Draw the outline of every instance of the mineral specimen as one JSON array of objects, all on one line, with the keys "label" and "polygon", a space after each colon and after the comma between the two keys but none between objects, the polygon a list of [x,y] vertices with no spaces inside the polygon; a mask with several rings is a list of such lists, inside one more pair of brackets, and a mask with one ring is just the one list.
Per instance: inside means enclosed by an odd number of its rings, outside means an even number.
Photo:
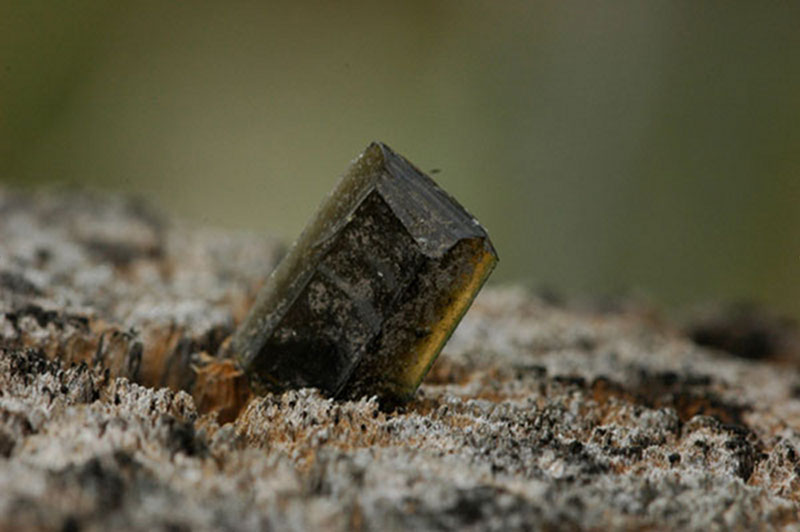
[{"label": "mineral specimen", "polygon": [[294,388],[317,387],[330,397],[378,396],[387,401],[400,402],[411,397],[496,263],[498,257],[483,227],[434,181],[382,143],[372,143],[352,165],[265,284],[253,308],[232,339],[230,349],[247,374],[256,391],[281,391]]}]

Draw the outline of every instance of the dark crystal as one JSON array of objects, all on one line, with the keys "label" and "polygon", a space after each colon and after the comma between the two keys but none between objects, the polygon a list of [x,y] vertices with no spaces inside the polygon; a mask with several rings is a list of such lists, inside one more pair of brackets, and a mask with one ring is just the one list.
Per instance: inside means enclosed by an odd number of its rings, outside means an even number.
[{"label": "dark crystal", "polygon": [[352,165],[265,284],[251,312],[234,336],[230,347],[257,390],[279,392],[287,389],[314,386],[333,397],[372,395],[399,402],[411,397],[498,260],[484,228],[434,181],[382,143],[373,143]]}]

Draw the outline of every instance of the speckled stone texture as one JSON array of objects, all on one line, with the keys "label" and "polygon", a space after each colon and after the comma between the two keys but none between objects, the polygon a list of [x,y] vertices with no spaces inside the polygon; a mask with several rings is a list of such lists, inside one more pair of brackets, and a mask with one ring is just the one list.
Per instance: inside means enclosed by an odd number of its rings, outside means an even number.
[{"label": "speckled stone texture", "polygon": [[[202,362],[217,355],[281,253],[275,241],[253,235],[216,231],[175,222],[137,202],[103,195],[57,191],[27,194],[0,189],[0,530],[311,530],[710,529],[797,528],[800,493],[800,386],[796,328],[758,323],[756,348],[736,350],[736,342],[754,321],[733,322],[734,331],[726,331],[723,312],[714,323],[715,341],[697,333],[709,320],[673,327],[648,308],[634,304],[566,306],[517,288],[489,288],[477,299],[413,401],[401,409],[383,412],[373,398],[337,403],[310,389],[253,398],[234,421],[222,424],[218,413],[204,413],[190,395]],[[723,346],[727,351],[697,346],[696,341]]]}]

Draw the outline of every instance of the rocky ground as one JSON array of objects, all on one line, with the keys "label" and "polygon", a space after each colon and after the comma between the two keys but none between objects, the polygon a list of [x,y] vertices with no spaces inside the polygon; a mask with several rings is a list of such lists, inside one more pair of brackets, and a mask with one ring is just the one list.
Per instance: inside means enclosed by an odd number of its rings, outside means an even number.
[{"label": "rocky ground", "polygon": [[623,301],[577,307],[517,288],[488,288],[478,298],[411,404],[386,412],[371,398],[337,403],[310,389],[252,398],[242,382],[209,397],[207,369],[249,307],[261,281],[281,255],[281,247],[268,238],[194,227],[167,219],[139,202],[101,195],[63,191],[29,194],[0,189],[0,530],[208,530],[605,529],[710,529],[797,528],[800,479],[800,385],[798,335],[790,323],[744,308],[706,313],[678,328],[648,308]]}]

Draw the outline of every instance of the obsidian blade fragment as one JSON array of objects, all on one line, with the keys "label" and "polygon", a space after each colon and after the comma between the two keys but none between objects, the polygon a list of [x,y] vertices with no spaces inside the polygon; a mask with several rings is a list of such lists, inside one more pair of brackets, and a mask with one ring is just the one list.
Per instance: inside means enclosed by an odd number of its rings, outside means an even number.
[{"label": "obsidian blade fragment", "polygon": [[231,348],[256,391],[265,392],[312,386],[335,398],[377,395],[386,400],[403,401],[411,397],[496,263],[497,255],[484,228],[434,181],[384,144],[374,142],[351,166],[266,283],[250,313],[232,339]]}]

